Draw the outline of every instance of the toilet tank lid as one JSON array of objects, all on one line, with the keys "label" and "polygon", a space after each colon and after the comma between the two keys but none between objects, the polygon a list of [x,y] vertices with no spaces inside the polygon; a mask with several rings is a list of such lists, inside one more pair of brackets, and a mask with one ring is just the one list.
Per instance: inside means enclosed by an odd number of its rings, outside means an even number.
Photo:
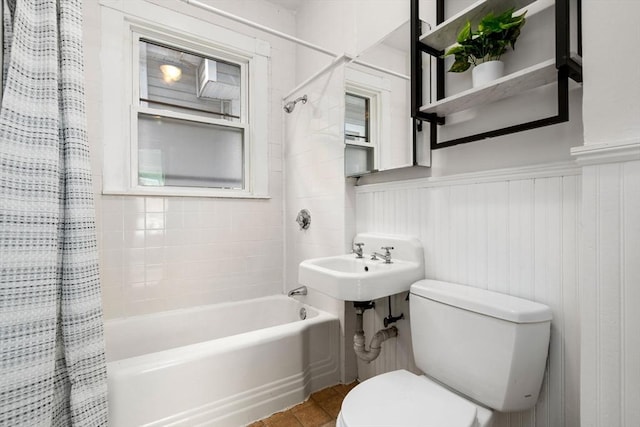
[{"label": "toilet tank lid", "polygon": [[550,308],[543,304],[512,296],[469,286],[440,281],[426,279],[415,282],[411,287],[411,293],[415,295],[474,312],[516,323],[535,323],[548,321],[552,320],[552,313]]}]

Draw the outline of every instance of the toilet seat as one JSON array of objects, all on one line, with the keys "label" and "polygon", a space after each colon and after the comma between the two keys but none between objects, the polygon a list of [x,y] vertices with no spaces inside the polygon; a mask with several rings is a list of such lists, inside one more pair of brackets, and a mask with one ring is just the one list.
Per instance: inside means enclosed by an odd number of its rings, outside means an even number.
[{"label": "toilet seat", "polygon": [[469,427],[476,426],[478,406],[439,385],[425,376],[419,376],[404,370],[398,370],[374,377],[356,386],[344,399],[337,424],[338,427]]}]

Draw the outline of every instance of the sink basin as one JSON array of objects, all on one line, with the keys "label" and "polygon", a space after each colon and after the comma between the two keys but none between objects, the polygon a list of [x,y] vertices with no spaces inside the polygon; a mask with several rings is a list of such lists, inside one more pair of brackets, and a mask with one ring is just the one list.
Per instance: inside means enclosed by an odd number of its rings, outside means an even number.
[{"label": "sink basin", "polygon": [[[424,278],[424,264],[422,247],[416,239],[393,236],[376,235],[369,233],[361,233],[355,237],[354,242],[365,242],[364,253],[364,258],[358,258],[353,254],[332,256],[305,260],[299,264],[299,283],[338,299],[348,301],[369,301],[409,290],[410,286],[416,281]],[[367,247],[371,247],[371,251],[381,252],[380,246],[393,246],[392,255],[392,263],[388,264],[383,260],[371,260]],[[403,258],[394,258],[394,251]]]}]

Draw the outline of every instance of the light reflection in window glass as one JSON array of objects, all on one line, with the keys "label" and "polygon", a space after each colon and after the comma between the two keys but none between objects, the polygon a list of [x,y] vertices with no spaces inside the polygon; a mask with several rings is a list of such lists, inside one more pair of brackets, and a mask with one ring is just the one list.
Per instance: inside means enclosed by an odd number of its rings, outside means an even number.
[{"label": "light reflection in window glass", "polygon": [[200,116],[220,118],[237,122],[241,119],[241,66],[218,59],[206,57],[140,39],[139,45],[140,59],[139,63],[140,75],[139,89],[141,106],[185,113]]}]

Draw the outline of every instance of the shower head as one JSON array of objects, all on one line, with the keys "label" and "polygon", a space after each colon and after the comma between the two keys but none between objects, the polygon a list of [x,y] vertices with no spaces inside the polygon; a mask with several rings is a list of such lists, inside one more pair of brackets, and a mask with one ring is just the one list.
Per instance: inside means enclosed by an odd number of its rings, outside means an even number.
[{"label": "shower head", "polygon": [[286,113],[290,113],[294,110],[295,106],[298,102],[302,102],[304,104],[308,103],[307,102],[307,96],[306,94],[296,99],[285,104],[283,108]]}]

